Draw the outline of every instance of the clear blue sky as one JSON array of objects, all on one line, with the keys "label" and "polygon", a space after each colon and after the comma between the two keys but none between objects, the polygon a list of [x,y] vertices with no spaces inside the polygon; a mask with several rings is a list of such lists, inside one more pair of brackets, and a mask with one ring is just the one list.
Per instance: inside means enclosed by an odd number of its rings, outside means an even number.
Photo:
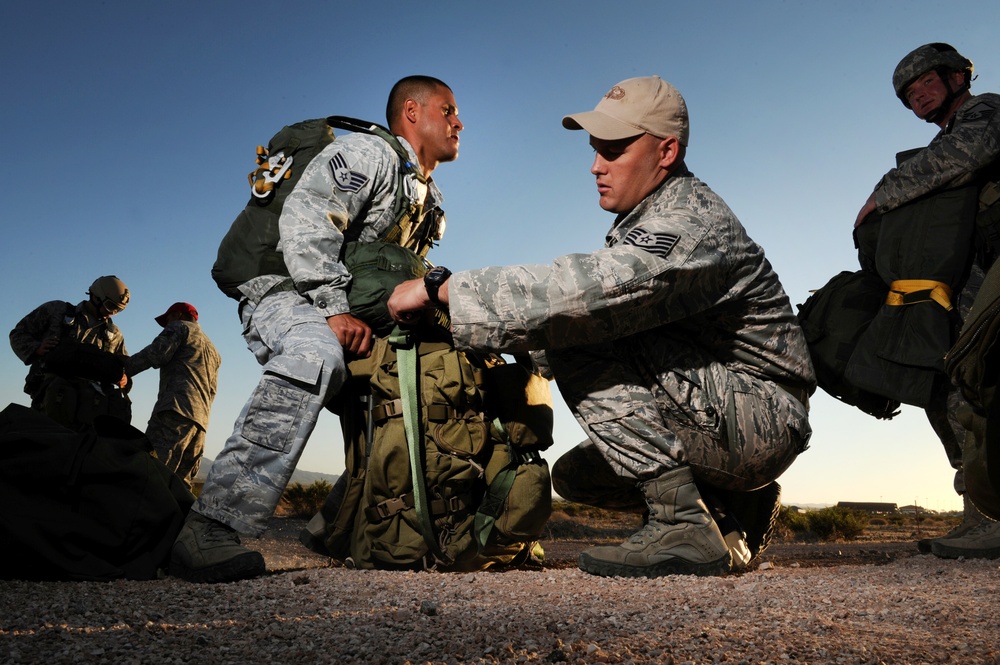
[{"label": "clear blue sky", "polygon": [[[976,63],[975,92],[1000,91],[1000,50],[995,46],[1000,7],[995,1],[962,2],[949,9],[939,2],[507,2],[352,3],[140,2],[67,3],[41,0],[6,7],[3,22],[4,91],[0,111],[6,136],[2,250],[3,330],[45,300],[80,301],[94,277],[115,273],[131,288],[132,302],[116,320],[134,354],[161,330],[152,319],[177,299],[192,302],[224,358],[206,454],[216,456],[261,370],[243,344],[235,303],[220,293],[209,275],[219,241],[249,196],[245,176],[253,167],[254,148],[286,123],[337,113],[384,122],[385,97],[394,81],[413,73],[435,75],[452,85],[465,126],[459,161],[441,166],[433,175],[445,194],[449,230],[431,260],[456,270],[494,264],[537,262],[599,247],[612,218],[598,207],[585,134],[561,129],[562,115],[592,108],[611,85],[625,78],[656,73],[679,87],[693,116],[688,166],[727,200],[777,269],[794,305],[839,271],[857,269],[850,231],[856,213],[898,150],[925,145],[935,132],[903,108],[891,92],[891,72],[902,55],[928,41],[948,41]],[[839,500],[917,502],[935,509],[958,508],[945,455],[920,411],[911,407],[893,421],[877,421],[819,392],[813,401],[811,447],[781,479],[786,503],[830,503]],[[306,470],[339,473],[343,465],[338,423],[328,414],[299,464]],[[9,352],[0,354],[0,404],[28,402],[22,390],[25,367]],[[156,394],[157,374],[152,370],[136,378],[133,425],[144,429]],[[583,435],[560,401],[552,461]]]}]

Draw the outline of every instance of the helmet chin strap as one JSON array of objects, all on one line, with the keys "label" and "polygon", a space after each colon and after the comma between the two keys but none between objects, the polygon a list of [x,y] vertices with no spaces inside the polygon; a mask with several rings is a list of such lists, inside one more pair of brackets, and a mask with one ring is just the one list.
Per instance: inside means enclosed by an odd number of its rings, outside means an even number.
[{"label": "helmet chin strap", "polygon": [[948,77],[950,74],[938,71],[938,75],[944,83],[948,92],[941,104],[924,118],[925,122],[932,124],[939,124],[948,112],[952,104],[961,94],[970,89],[969,83],[967,82],[957,90],[952,90]]}]

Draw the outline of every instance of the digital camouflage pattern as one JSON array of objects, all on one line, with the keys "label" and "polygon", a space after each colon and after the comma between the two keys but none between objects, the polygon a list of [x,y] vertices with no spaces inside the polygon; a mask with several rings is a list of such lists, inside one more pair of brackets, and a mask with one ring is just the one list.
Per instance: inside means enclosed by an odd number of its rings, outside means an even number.
[{"label": "digital camouflage pattern", "polygon": [[[341,135],[310,162],[295,189],[288,195],[279,222],[281,240],[279,247],[297,290],[308,298],[325,317],[350,312],[346,292],[352,276],[339,260],[346,240],[372,241],[377,239],[395,223],[393,210],[399,158],[387,142],[376,136],[359,133]],[[415,202],[422,202],[424,212],[440,207],[443,197],[432,179],[424,185],[409,175],[404,181],[408,198]],[[281,276],[262,276],[249,281],[239,289],[254,302],[286,277]],[[416,228],[410,228],[400,244],[412,248],[413,239],[419,235]],[[418,159],[406,139],[398,138],[416,164]],[[436,231],[435,238],[440,239],[441,231]]]},{"label": "digital camouflage pattern", "polygon": [[44,303],[22,318],[9,333],[10,343],[15,355],[30,367],[25,384],[25,392],[32,397],[32,408],[38,410],[71,429],[79,429],[90,424],[97,415],[108,414],[129,422],[131,418],[131,406],[127,396],[117,385],[106,384],[100,385],[87,379],[59,376],[45,371],[35,354],[42,341],[50,336],[77,341],[116,355],[127,356],[123,335],[110,317],[103,319],[93,314],[83,301],[74,306],[67,302],[58,300]]},{"label": "digital camouflage pattern", "polygon": [[[73,306],[64,301],[50,301],[41,305],[20,320],[10,333],[10,343],[15,355],[26,364],[31,364],[35,352],[43,340],[50,336],[62,337],[64,331],[77,341],[95,346],[100,349],[115,354],[127,355],[123,335],[111,318],[102,319],[89,313],[84,306],[85,301]],[[71,306],[74,312],[72,320],[68,320],[67,311]]]},{"label": "digital camouflage pattern", "polygon": [[214,345],[196,321],[175,320],[167,324],[159,335],[147,347],[125,360],[125,371],[130,377],[152,368],[159,368],[159,391],[146,430],[146,435],[160,460],[173,471],[191,488],[200,466],[211,409],[217,390],[219,368],[221,359]]},{"label": "digital camouflage pattern", "polygon": [[[246,297],[240,308],[246,343],[263,368],[263,376],[241,412],[221,454],[216,459],[194,510],[244,533],[260,536],[264,532],[325,404],[340,388],[346,376],[344,352],[325,318],[350,311],[346,294],[351,276],[339,260],[345,240],[374,241],[396,222],[393,213],[399,158],[382,138],[356,132],[339,137],[308,164],[295,188],[286,199],[279,222],[281,248],[291,277],[271,276],[256,277],[239,288]],[[428,211],[439,205],[443,197],[432,180],[424,185],[409,177],[404,182],[407,196]],[[400,139],[415,164],[418,160],[410,144]],[[410,228],[402,240],[409,245],[414,234]]]},{"label": "digital camouflage pattern", "polygon": [[204,430],[208,427],[211,407],[217,391],[219,369],[221,358],[216,348],[197,322],[178,320],[167,324],[159,335],[145,348],[125,360],[125,372],[131,377],[150,368],[159,368],[159,391],[152,412],[173,411],[196,423]]},{"label": "digital camouflage pattern", "polygon": [[325,319],[309,302],[292,291],[281,291],[267,297],[258,304],[248,303],[242,307],[241,315],[247,346],[263,366],[263,375],[235,422],[233,431],[212,466],[193,510],[228,525],[240,532],[258,537],[263,534],[328,399],[339,390],[346,376],[343,350]]},{"label": "digital camouflage pattern", "polygon": [[944,43],[934,43],[921,46],[907,54],[898,64],[893,73],[892,79],[893,87],[897,95],[906,107],[911,108],[906,98],[906,90],[914,81],[922,75],[933,70],[943,69],[947,71],[965,71],[970,77],[973,71],[973,64],[949,45]]},{"label": "digital camouflage pattern", "polygon": [[508,352],[542,349],[567,404],[616,474],[638,481],[651,479],[680,464],[690,464],[695,474],[729,489],[750,489],[772,481],[805,448],[810,434],[806,403],[816,383],[805,339],[777,277],[759,246],[751,240],[731,210],[710,188],[688,172],[675,175],[611,228],[603,250],[565,256],[546,266],[494,267],[456,273],[449,283],[450,310],[456,346]]},{"label": "digital camouflage pattern", "polygon": [[882,214],[929,193],[944,189],[973,183],[1000,158],[1000,117],[996,114],[1000,104],[1000,94],[986,93],[971,98],[960,107],[952,121],[919,153],[885,174],[875,189],[876,210]]},{"label": "digital camouflage pattern", "polygon": [[[960,389],[948,381],[942,381],[932,397],[931,404],[924,410],[927,419],[943,446],[950,465],[956,470],[953,482],[955,491],[960,495],[965,493],[965,483],[963,465],[963,448],[968,432],[961,422],[959,415],[968,405]],[[970,314],[973,303],[984,281],[985,274],[979,266],[973,264],[965,284],[953,303],[958,316],[959,326]]]},{"label": "digital camouflage pattern", "polygon": [[[973,183],[982,185],[997,180],[1000,156],[1000,116],[996,113],[1000,105],[1000,94],[985,93],[972,97],[963,104],[949,122],[924,149],[884,175],[876,187],[874,194],[877,211],[883,213],[901,206],[929,193]],[[966,434],[957,416],[964,403],[959,391],[949,388],[938,391],[930,407],[925,410],[929,421],[945,449],[949,462],[956,471],[954,482],[956,491],[961,494],[965,489],[962,461],[962,447]],[[983,274],[996,251],[980,249],[987,258],[986,265],[974,266],[958,300],[959,319],[963,320],[978,290]]]},{"label": "digital camouflage pattern", "polygon": [[207,432],[194,422],[173,411],[161,411],[151,414],[144,434],[152,446],[157,458],[183,482],[189,491],[193,491],[203,455]]}]

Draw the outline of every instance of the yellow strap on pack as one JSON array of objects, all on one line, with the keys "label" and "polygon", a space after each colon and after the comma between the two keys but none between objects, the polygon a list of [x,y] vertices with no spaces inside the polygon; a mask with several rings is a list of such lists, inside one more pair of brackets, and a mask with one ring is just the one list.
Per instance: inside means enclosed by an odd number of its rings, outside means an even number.
[{"label": "yellow strap on pack", "polygon": [[886,304],[892,306],[900,306],[914,304],[921,302],[934,301],[949,311],[953,309],[951,302],[952,290],[946,283],[930,280],[898,280],[892,282],[886,300]]}]

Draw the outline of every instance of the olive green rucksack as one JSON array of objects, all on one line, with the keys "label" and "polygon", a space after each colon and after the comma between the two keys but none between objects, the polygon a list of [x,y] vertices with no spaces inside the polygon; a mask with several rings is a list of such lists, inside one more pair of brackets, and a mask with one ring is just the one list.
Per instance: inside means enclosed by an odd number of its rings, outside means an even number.
[{"label": "olive green rucksack", "polygon": [[370,358],[350,363],[354,395],[370,390],[367,414],[358,399],[342,399],[347,468],[323,510],[314,517],[302,538],[306,545],[361,568],[399,569],[478,570],[493,566],[540,562],[543,554],[537,542],[551,513],[551,486],[548,466],[540,453],[552,443],[552,408],[548,382],[521,363],[505,363],[499,356],[482,357],[455,349],[445,329],[429,326],[416,331],[395,330],[390,337],[378,339]]},{"label": "olive green rucksack", "polygon": [[[407,175],[413,175],[422,181],[424,176],[411,161],[405,149],[389,130],[379,125],[341,116],[332,116],[299,122],[282,128],[269,142],[267,148],[257,146],[257,169],[247,176],[252,190],[250,200],[236,218],[220,244],[212,272],[213,279],[226,295],[238,300],[243,296],[237,288],[252,278],[264,275],[289,275],[282,255],[277,248],[279,237],[278,221],[287,195],[291,192],[305,168],[325,147],[335,140],[334,128],[373,134],[385,140],[399,156],[394,209],[395,224],[386,231],[381,240],[393,245],[400,227],[415,212],[406,196],[403,181]],[[380,279],[382,273],[372,269],[371,276],[374,280],[353,285],[348,294],[354,315],[367,321],[368,311],[363,307],[376,307],[375,312],[383,312],[387,286]],[[422,258],[428,250],[431,242],[430,238],[420,241],[415,250],[391,250],[395,268],[402,262],[409,264],[412,277],[423,275]],[[366,255],[357,257],[367,269],[372,268],[371,251],[363,250]],[[355,299],[362,304],[356,312],[354,305]],[[347,242],[344,250],[349,252],[353,243]],[[397,258],[404,254],[409,257],[404,260]],[[352,268],[345,257],[345,266]]]}]

